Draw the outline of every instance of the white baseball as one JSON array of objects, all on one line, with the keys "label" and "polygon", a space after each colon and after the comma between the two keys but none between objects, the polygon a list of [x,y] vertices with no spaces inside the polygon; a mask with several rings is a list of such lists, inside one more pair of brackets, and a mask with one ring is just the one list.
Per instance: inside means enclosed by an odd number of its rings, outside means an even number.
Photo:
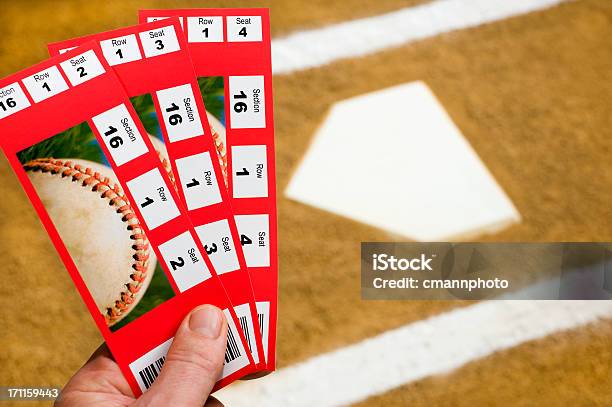
[{"label": "white baseball", "polygon": [[150,283],[156,263],[154,254],[136,216],[110,168],[94,162],[80,159],[64,159],[43,158],[30,161],[23,166],[78,269],[100,312],[110,326],[121,320],[137,305]]}]

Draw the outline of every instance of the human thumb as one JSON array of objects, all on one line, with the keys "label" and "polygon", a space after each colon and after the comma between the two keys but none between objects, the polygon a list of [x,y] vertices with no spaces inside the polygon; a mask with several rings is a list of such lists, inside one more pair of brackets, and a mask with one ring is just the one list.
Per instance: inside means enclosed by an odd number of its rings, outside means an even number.
[{"label": "human thumb", "polygon": [[220,309],[211,305],[204,305],[196,308],[184,319],[176,334],[168,353],[160,375],[148,391],[138,400],[137,404],[148,405],[158,405],[203,406],[221,373],[223,365],[227,338],[227,322],[223,313]]}]

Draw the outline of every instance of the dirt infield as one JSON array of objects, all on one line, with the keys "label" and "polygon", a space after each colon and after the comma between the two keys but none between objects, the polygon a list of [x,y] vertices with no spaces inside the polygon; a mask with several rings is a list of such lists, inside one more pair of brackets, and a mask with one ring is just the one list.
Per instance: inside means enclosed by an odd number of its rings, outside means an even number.
[{"label": "dirt infield", "polygon": [[577,330],[561,333],[498,353],[482,360],[471,363],[447,375],[429,378],[370,399],[356,405],[362,407],[377,405],[392,406],[451,406],[458,407],[489,406],[505,406],[524,407],[538,405],[561,406],[609,406],[612,399],[612,389],[610,382],[612,371],[612,322],[608,321],[590,325]]},{"label": "dirt infield", "polygon": [[430,0],[347,0],[339,2],[331,2],[324,0],[315,0],[306,2],[297,0],[277,0],[265,2],[259,2],[251,0],[221,1],[171,0],[96,0],[88,1],[86,6],[79,0],[31,0],[22,2],[7,2],[2,4],[2,17],[12,23],[1,26],[0,31],[7,40],[0,43],[0,76],[4,76],[42,60],[48,56],[46,43],[53,42],[138,23],[137,10],[147,8],[233,7],[269,7],[271,11],[271,28],[273,36],[279,36],[295,30],[311,28],[355,18],[365,17],[427,2]]},{"label": "dirt infield", "polygon": [[[425,80],[522,214],[523,222],[482,241],[612,241],[612,192],[611,135],[612,83],[606,79],[612,71],[612,2],[605,0],[581,0],[540,12],[434,38],[366,57],[338,62],[325,67],[274,78],[279,202],[280,264],[279,363],[281,367],[463,304],[458,302],[367,302],[360,300],[359,242],[391,240],[387,233],[283,198],[282,193],[315,131],[332,103],[338,100],[414,80]],[[5,280],[0,287],[0,307],[4,310],[0,322],[0,385],[62,385],[102,340],[33,210],[3,156],[0,160],[0,237]],[[451,375],[422,381],[372,400],[367,405],[515,405],[516,399],[527,394],[550,405],[565,405],[564,400],[584,402],[579,396],[586,392],[592,405],[611,405],[610,380],[612,324],[604,323],[521,346],[470,365]],[[45,43],[135,22],[136,3],[142,7],[188,7],[202,2],[188,1],[103,2],[96,0],[83,7],[74,2],[15,2],[2,6],[4,15],[15,23],[0,29],[7,42],[0,43],[1,75],[8,74],[46,57]],[[422,2],[401,0],[330,2],[319,0],[305,4],[294,0],[272,4],[274,34],[377,13]],[[206,6],[226,5],[230,2],[209,2]],[[248,2],[231,2],[232,7]]]},{"label": "dirt infield", "polygon": [[[606,45],[612,31],[609,17],[612,5],[598,0],[565,4],[557,8],[431,39],[367,57],[339,62],[326,67],[275,78],[278,142],[277,165],[280,191],[284,189],[318,125],[334,101],[405,82],[423,79],[432,89],[521,212],[524,222],[496,235],[485,236],[480,240],[497,241],[607,241],[612,238],[612,167],[610,163],[610,135],[600,129],[612,128],[612,118],[609,114],[612,84],[600,81],[612,67],[612,50]],[[307,349],[326,350],[343,342],[349,343],[359,335],[373,335],[402,323],[427,316],[420,308],[431,309],[421,303],[367,303],[359,300],[357,265],[360,241],[390,239],[385,233],[291,201],[281,200],[280,212],[281,254],[281,334],[309,332],[301,344],[280,346],[282,364],[307,356]],[[451,305],[436,303],[436,309]],[[316,314],[319,318],[306,318],[307,314]]]}]

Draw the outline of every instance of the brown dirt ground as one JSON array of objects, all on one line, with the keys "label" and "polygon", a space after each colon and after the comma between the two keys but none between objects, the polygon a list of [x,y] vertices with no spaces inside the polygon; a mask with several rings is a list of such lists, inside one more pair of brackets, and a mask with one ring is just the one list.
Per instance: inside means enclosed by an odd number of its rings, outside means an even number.
[{"label": "brown dirt ground", "polygon": [[473,362],[449,374],[424,379],[355,405],[355,407],[378,406],[409,406],[413,407],[428,406],[468,407],[479,406],[505,406],[524,407],[538,405],[557,406],[589,407],[596,406],[609,406],[612,399],[612,363],[612,320],[593,324],[571,331],[563,332],[500,352],[478,361]]},{"label": "brown dirt ground", "polygon": [[1,2],[1,13],[4,21],[11,21],[11,24],[3,24],[0,31],[6,40],[0,43],[0,76],[4,76],[33,64],[47,57],[47,43],[136,24],[138,20],[137,13],[138,9],[153,8],[228,7],[269,7],[271,11],[272,29],[273,36],[283,35],[295,30],[310,28],[350,19],[366,17],[395,10],[399,8],[425,3],[431,0],[346,0],[335,2],[324,0],[279,0],[265,1],[241,0],[227,1],[213,0],[205,2],[193,0],[90,0],[86,2],[75,0],[25,0],[17,2]]},{"label": "brown dirt ground", "polygon": [[[481,238],[490,241],[609,241],[612,237],[612,167],[609,162],[612,94],[612,83],[601,80],[612,70],[612,51],[607,40],[612,34],[612,2],[589,0],[569,3],[553,9],[431,39],[367,57],[339,62],[326,67],[275,78],[278,141],[277,164],[280,192],[284,189],[318,125],[334,101],[405,82],[423,80],[428,83],[521,212],[525,221],[498,234]],[[427,316],[421,309],[441,308],[450,304],[394,303],[370,303],[360,301],[357,293],[359,240],[386,240],[384,233],[298,203],[280,198],[281,305],[279,338],[295,336],[302,338],[300,345],[285,344],[279,348],[279,360],[284,364],[384,330],[410,320]]]},{"label": "brown dirt ground", "polygon": [[[425,80],[522,213],[525,222],[484,240],[513,241],[612,240],[610,141],[612,84],[604,79],[612,70],[612,3],[605,0],[586,0],[565,4],[557,8],[469,30],[444,35],[364,58],[342,61],[323,68],[275,78],[278,190],[281,194],[330,104],[340,99],[414,80]],[[280,269],[279,362],[280,367],[459,305],[455,302],[363,302],[359,293],[359,241],[389,240],[387,233],[279,197]],[[0,384],[62,384],[101,340],[64,269],[4,159],[0,162],[1,192],[5,199],[0,202],[0,236],[13,244],[0,247],[8,278],[0,289],[0,308],[20,311],[1,314],[0,365]],[[0,45],[4,74],[43,58],[45,42],[133,22],[134,0],[104,6],[94,2],[86,9],[77,11],[66,2],[57,2],[55,7],[40,5],[18,13],[18,23],[2,37],[13,39],[11,47]],[[291,1],[278,6],[283,12],[273,12],[276,33],[288,32],[293,26],[316,25],[322,20],[365,15],[374,11],[356,8],[367,0],[355,0],[351,7],[337,4],[338,14],[328,2],[313,2],[321,7],[312,21]],[[589,357],[594,366],[612,365],[612,354],[602,353]],[[24,23],[50,16],[54,17],[25,35]],[[530,358],[517,358],[517,367],[536,375]],[[384,2],[375,10],[386,10],[406,2]],[[22,44],[37,44],[37,51],[21,50]],[[21,3],[7,5],[12,14]],[[612,336],[609,329],[601,334],[609,340]],[[52,25],[57,22],[66,25],[61,29]],[[567,380],[572,381],[573,373],[569,370]]]}]

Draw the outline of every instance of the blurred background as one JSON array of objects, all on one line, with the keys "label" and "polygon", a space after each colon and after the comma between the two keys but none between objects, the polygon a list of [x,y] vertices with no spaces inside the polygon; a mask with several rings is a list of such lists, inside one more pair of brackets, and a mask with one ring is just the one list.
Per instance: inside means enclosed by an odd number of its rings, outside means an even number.
[{"label": "blurred background", "polygon": [[[499,303],[483,310],[482,303],[451,301],[362,301],[360,294],[360,241],[403,240],[407,238],[287,198],[282,194],[333,104],[342,100],[413,81],[424,81],[519,212],[521,220],[495,232],[476,236],[478,241],[612,241],[612,83],[609,79],[612,68],[612,2],[605,0],[546,1],[417,0],[273,1],[45,1],[0,2],[0,76],[4,77],[47,57],[47,43],[137,23],[138,8],[267,6],[271,8],[273,40],[278,43],[296,32],[322,30],[349,21],[371,18],[372,27],[382,23],[375,17],[388,13],[406,17],[404,29],[414,26],[416,35],[381,48],[364,42],[365,55],[344,55],[309,68],[308,64],[274,75],[274,89],[279,215],[280,286],[279,291],[278,371],[265,383],[251,382],[228,390],[226,398],[240,404],[266,404],[246,397],[266,387],[277,394],[267,404],[300,404],[296,385],[284,373],[317,362],[322,354],[333,358],[346,349],[359,353],[364,340],[382,338],[389,332],[415,333],[415,350],[432,358],[413,360],[409,350],[396,355],[393,369],[370,379],[371,386],[350,386],[368,379],[367,364],[360,370],[341,371],[328,387],[315,377],[300,376],[300,387],[317,396],[320,404],[496,406],[550,405],[555,406],[612,406],[612,310],[607,303]],[[4,280],[0,287],[0,386],[61,386],[103,341],[42,226],[4,157],[0,158],[0,251]],[[435,330],[456,317],[462,321],[441,344]],[[423,7],[435,7],[432,22],[409,19]],[[495,338],[488,323],[495,320],[509,329]],[[481,15],[465,12],[465,24],[457,23],[463,12],[478,2]],[[453,364],[444,364],[449,350],[466,357]],[[505,12],[510,3],[540,5]],[[373,144],[381,155],[386,147],[377,146]],[[476,343],[483,351],[472,352]]]}]

